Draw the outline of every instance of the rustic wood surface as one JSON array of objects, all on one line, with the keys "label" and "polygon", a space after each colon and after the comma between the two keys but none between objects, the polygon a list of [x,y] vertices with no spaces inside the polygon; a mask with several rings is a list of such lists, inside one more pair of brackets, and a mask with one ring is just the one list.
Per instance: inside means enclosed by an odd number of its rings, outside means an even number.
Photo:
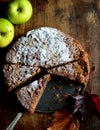
[{"label": "rustic wood surface", "polygon": [[[73,37],[78,39],[81,43],[86,51],[88,52],[89,56],[91,69],[90,78],[89,82],[86,88],[86,90],[99,95],[100,97],[100,0],[30,0],[33,6],[33,13],[32,17],[27,23],[20,25],[15,25],[15,39],[20,36],[25,34],[28,31],[32,29],[44,26],[48,26],[57,28],[64,32],[69,34]],[[5,130],[7,127],[17,114],[18,112],[23,111],[24,111],[24,113],[14,129],[15,130],[46,130],[46,129],[50,124],[52,118],[51,114],[35,113],[33,115],[23,110],[23,109],[17,101],[16,103],[16,99],[13,94],[8,94],[5,88],[3,85],[2,68],[4,57],[7,51],[10,46],[9,47],[2,49],[0,49],[0,130]],[[95,116],[91,117],[86,124],[82,124],[80,130],[100,130],[100,120]],[[7,5],[10,0],[0,0],[0,17],[6,17],[5,13],[6,7]]]}]

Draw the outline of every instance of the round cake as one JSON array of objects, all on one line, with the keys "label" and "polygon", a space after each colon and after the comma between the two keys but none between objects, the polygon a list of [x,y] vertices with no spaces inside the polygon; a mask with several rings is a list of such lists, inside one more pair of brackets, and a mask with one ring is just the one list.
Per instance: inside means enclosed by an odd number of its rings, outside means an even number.
[{"label": "round cake", "polygon": [[[51,75],[58,75],[67,79],[73,80],[73,81],[81,83],[85,85],[87,84],[89,77],[90,69],[89,65],[89,61],[87,52],[86,52],[78,41],[70,36],[65,34],[57,29],[48,27],[41,27],[41,28],[30,30],[32,31],[27,32],[27,34],[18,39],[12,46],[7,53],[6,58],[6,62],[4,66],[3,70],[5,81],[8,87],[8,91],[11,91],[17,89],[17,95],[20,95],[20,97],[23,97],[23,93],[19,91],[24,91],[23,87],[28,88],[26,89],[30,88],[23,85],[28,81],[33,82],[32,80],[34,76],[39,75],[39,78],[36,80],[39,80],[44,76],[48,74]],[[23,98],[19,98],[19,96],[17,96],[22,105],[23,104],[21,100]],[[25,99],[27,99],[27,94],[25,98],[25,92],[24,95]],[[41,89],[38,86],[37,89]],[[18,88],[21,86],[23,88]],[[33,90],[32,88],[32,94],[33,92],[34,88]],[[35,99],[33,98],[33,96],[31,100]],[[44,82],[42,85],[45,84]],[[35,86],[34,83],[33,86]],[[31,108],[30,108],[30,109],[34,110]],[[35,100],[38,101],[40,100]]]}]

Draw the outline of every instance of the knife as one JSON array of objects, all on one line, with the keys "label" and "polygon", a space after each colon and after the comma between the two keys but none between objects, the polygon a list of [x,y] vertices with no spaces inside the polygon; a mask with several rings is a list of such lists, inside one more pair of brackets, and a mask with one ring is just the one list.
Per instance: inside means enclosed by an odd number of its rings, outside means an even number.
[{"label": "knife", "polygon": [[23,113],[21,112],[19,112],[10,124],[7,128],[6,130],[13,130],[15,126],[21,117],[22,117]]}]

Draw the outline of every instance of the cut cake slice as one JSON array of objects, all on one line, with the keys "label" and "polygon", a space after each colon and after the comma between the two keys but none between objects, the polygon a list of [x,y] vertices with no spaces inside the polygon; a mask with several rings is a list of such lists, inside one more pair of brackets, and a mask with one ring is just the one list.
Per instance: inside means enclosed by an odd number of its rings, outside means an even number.
[{"label": "cut cake slice", "polygon": [[41,71],[42,70],[38,67],[27,66],[18,64],[5,64],[3,68],[3,72],[5,80],[6,85],[7,83],[8,91],[11,91],[16,88],[30,79],[34,76],[40,73]]},{"label": "cut cake slice", "polygon": [[22,87],[22,88],[17,90],[16,93],[18,101],[22,104],[23,107],[27,109],[30,113],[33,113],[34,112],[37,105],[39,101],[39,100],[41,97],[44,91],[44,88],[45,90],[47,84],[50,80],[50,75],[48,74],[46,75],[45,75],[38,80],[36,80],[26,86]]},{"label": "cut cake slice", "polygon": [[87,84],[89,77],[90,70],[88,56],[86,52],[84,56],[82,59],[72,62],[71,62],[67,64],[56,67],[55,67],[48,69],[47,70],[48,73],[55,75],[61,76],[71,80],[73,80],[79,83],[81,83],[85,85]]}]

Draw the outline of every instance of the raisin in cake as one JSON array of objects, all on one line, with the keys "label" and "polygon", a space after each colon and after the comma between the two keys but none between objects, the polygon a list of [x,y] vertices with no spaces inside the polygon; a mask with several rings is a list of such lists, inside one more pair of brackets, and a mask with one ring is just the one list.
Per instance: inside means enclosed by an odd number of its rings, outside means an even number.
[{"label": "raisin in cake", "polygon": [[42,77],[38,80],[36,80],[26,86],[25,86],[22,88],[16,91],[17,98],[24,108],[26,108],[29,112],[33,113],[39,101],[40,97],[41,97],[43,92],[46,87],[47,84],[50,80],[50,75],[48,74]]}]

